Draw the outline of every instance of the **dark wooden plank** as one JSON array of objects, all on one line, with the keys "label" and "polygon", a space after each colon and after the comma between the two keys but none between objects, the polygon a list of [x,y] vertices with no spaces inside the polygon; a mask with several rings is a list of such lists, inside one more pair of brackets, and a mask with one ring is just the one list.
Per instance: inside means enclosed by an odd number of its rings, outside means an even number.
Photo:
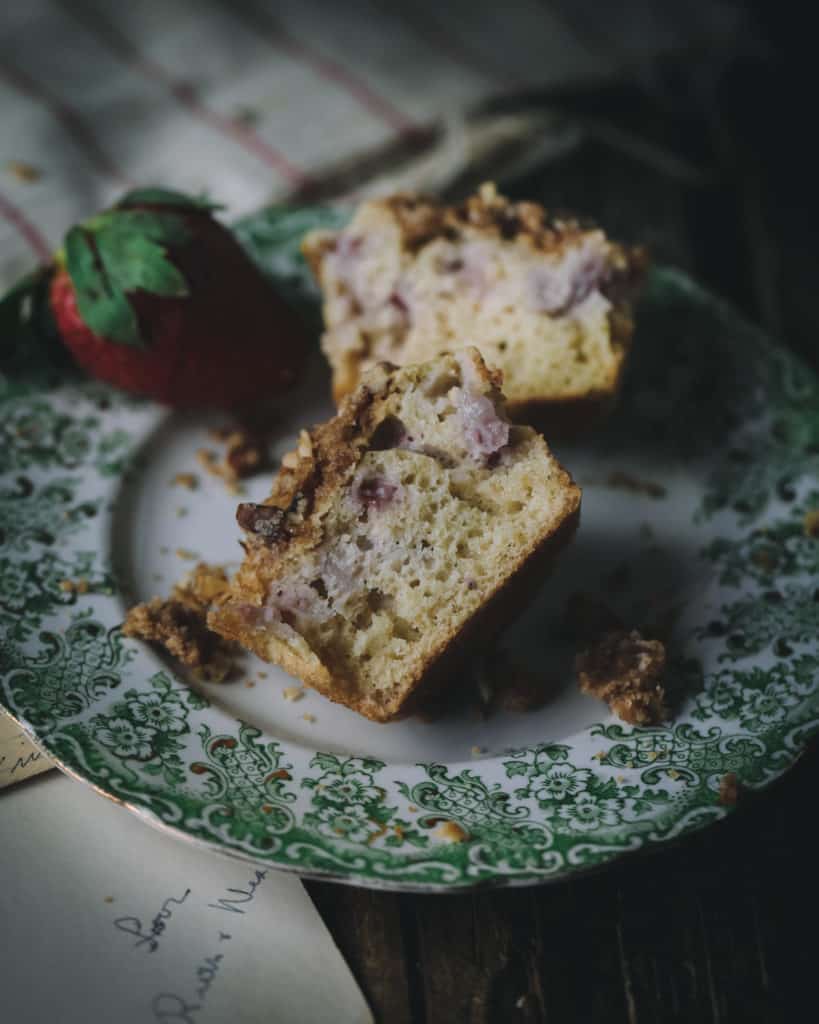
[{"label": "dark wooden plank", "polygon": [[746,946],[755,952],[770,1014],[766,1019],[773,1022],[812,1019],[815,1015],[815,966],[818,943],[814,926],[819,910],[819,896],[815,882],[815,823],[808,809],[815,804],[815,786],[819,764],[819,746],[815,745],[786,776],[759,797],[735,820],[727,838],[724,865],[743,872],[755,918]]},{"label": "dark wooden plank", "polygon": [[[485,1020],[487,984],[495,965],[488,969],[482,964],[478,949],[480,937],[475,918],[474,899],[470,896],[420,897],[415,900],[413,909],[417,922],[419,952],[426,1024],[441,1024],[445,1022],[469,1022]],[[491,943],[500,926],[494,921],[489,925],[487,940]],[[498,961],[504,954],[502,949],[497,949],[493,960]],[[502,937],[501,942],[508,941],[508,935]]]},{"label": "dark wooden plank", "polygon": [[604,874],[566,885],[560,884],[545,887],[532,893],[537,910],[537,963],[540,987],[543,993],[543,1019],[555,1023],[567,1020],[610,1021],[614,1024],[632,1021],[631,979],[624,975],[618,936],[619,912],[616,890]]},{"label": "dark wooden plank", "polygon": [[[565,926],[573,917],[567,910],[573,902],[572,887],[563,886],[540,890],[515,890],[481,893],[470,896],[420,898],[416,904],[422,962],[427,1024],[487,1024],[494,1021],[514,1021],[567,1020],[566,1009],[582,1006],[589,992],[581,966],[589,952],[580,948],[579,936]],[[612,1014],[609,1001],[609,1019],[615,1024],[620,1018]],[[617,996],[616,971],[612,971],[614,992]],[[597,985],[597,995],[602,999],[602,982]],[[542,893],[551,894],[547,902],[542,903]]]},{"label": "dark wooden plank", "polygon": [[410,991],[411,958],[407,954],[400,902],[407,898],[396,894],[358,890],[345,886],[306,881],[306,888],[358,982],[378,1022],[412,1024],[424,1018],[412,1012],[417,1003]]},{"label": "dark wooden plank", "polygon": [[710,980],[705,966],[698,908],[693,901],[684,899],[679,887],[669,883],[666,871],[655,864],[647,864],[620,874],[617,886],[619,907],[618,933],[623,974],[630,982],[631,1020],[662,1018],[671,1021],[710,1021]]},{"label": "dark wooden plank", "polygon": [[621,922],[624,962],[633,982],[634,1002],[643,1018],[681,1022],[774,1021],[758,953],[753,944],[754,912],[747,887],[745,863],[736,865],[731,840],[711,834],[685,841],[679,849],[659,854],[648,862],[625,865],[618,871],[621,902]]}]

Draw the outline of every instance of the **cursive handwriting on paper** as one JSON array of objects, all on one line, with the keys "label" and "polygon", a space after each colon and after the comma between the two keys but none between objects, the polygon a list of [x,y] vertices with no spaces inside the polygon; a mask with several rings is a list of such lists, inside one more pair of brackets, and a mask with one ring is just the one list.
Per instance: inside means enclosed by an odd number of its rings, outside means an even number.
[{"label": "cursive handwriting on paper", "polygon": [[18,771],[28,768],[43,757],[42,753],[38,751],[33,751],[25,756],[19,755],[9,770],[9,774],[13,775]]},{"label": "cursive handwriting on paper", "polygon": [[52,767],[50,762],[39,750],[35,748],[15,722],[7,718],[0,709],[0,789],[44,771]]},{"label": "cursive handwriting on paper", "polygon": [[137,938],[134,948],[139,948],[147,944],[149,952],[154,952],[158,949],[160,936],[166,931],[167,923],[173,916],[173,905],[179,906],[183,904],[190,894],[191,890],[187,888],[180,898],[169,897],[164,901],[160,910],[153,918],[148,931],[144,931],[142,923],[138,917],[119,917],[114,922],[114,926],[118,929]]},{"label": "cursive handwriting on paper", "polygon": [[[195,995],[199,1002],[188,1002],[178,995],[171,993],[162,993],[154,997],[151,1005],[155,1019],[160,1022],[179,1021],[189,1024],[194,1024],[194,1014],[202,1009],[209,990],[218,973],[224,954],[219,953],[204,958],[197,966],[195,971],[196,981]],[[224,936],[229,939],[230,935]]]},{"label": "cursive handwriting on paper", "polygon": [[252,901],[260,884],[267,876],[268,871],[257,869],[254,876],[247,884],[246,889],[229,888],[225,890],[229,895],[218,898],[215,903],[209,903],[208,908],[219,909],[240,914],[246,913],[241,904],[246,904]]},{"label": "cursive handwriting on paper", "polygon": [[[196,1024],[196,1014],[203,1010],[210,990],[218,975],[225,958],[225,953],[217,952],[200,960],[195,967],[192,994],[188,999],[176,993],[162,992],[153,997],[151,1005],[154,1020],[160,1024]],[[254,900],[259,887],[269,873],[265,870],[257,869],[252,877],[243,888],[227,888],[224,895],[207,904],[207,908],[244,915],[248,905]],[[119,921],[135,922],[139,929],[130,933],[140,936],[137,945],[152,937],[149,933],[143,936],[141,923],[136,918],[126,918]],[[231,940],[231,935],[219,928],[217,932],[217,939],[220,943]],[[186,890],[184,900],[190,891]],[[161,917],[161,912],[154,921]]]},{"label": "cursive handwriting on paper", "polygon": [[195,1024],[193,1015],[202,1008],[199,1004],[185,1002],[182,998],[174,994],[162,993],[154,997],[151,1006],[155,1020],[161,1024],[174,1021],[184,1024]]}]

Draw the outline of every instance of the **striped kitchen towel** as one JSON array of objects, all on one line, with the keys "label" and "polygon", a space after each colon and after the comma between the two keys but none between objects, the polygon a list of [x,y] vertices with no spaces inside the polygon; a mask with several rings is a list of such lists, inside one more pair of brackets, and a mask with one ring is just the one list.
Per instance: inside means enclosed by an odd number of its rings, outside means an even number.
[{"label": "striped kitchen towel", "polygon": [[0,288],[58,245],[67,226],[109,203],[131,184],[159,183],[188,191],[206,191],[225,203],[228,218],[288,196],[359,192],[363,182],[438,188],[513,138],[526,138],[525,160],[541,159],[562,151],[578,138],[571,125],[507,105],[505,113],[476,119],[472,114],[491,98],[522,96],[557,85],[603,80],[642,59],[705,34],[716,44],[736,27],[732,3],[690,3],[673,17],[675,34],[646,0],[615,4],[617,17],[592,0],[466,0],[398,2],[387,0],[5,0],[0,11]]}]

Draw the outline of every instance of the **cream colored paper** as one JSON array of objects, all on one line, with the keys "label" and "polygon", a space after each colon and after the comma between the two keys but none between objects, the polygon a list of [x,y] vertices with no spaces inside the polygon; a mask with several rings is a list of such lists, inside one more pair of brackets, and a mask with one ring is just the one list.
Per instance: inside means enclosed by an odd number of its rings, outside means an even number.
[{"label": "cream colored paper", "polygon": [[31,742],[25,735],[15,721],[0,710],[0,790],[53,767],[51,763]]},{"label": "cream colored paper", "polygon": [[372,1024],[372,1018],[356,983],[297,877],[232,860],[162,834],[79,783],[57,774],[0,795],[0,1021],[33,1024],[87,1024],[92,1021],[128,1024]]}]

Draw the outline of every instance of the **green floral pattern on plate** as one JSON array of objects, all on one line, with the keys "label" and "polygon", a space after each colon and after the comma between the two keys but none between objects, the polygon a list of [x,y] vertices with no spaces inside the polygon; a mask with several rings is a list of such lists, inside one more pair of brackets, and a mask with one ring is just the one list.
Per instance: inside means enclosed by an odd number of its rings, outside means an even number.
[{"label": "green floral pattern on plate", "polygon": [[[112,507],[139,447],[158,421],[160,411],[92,384],[46,376],[24,387],[3,381],[0,514],[3,548],[0,564],[0,700],[61,766],[156,822],[198,841],[272,866],[374,886],[436,889],[552,880],[704,826],[731,811],[717,801],[720,779],[731,771],[749,788],[761,787],[787,769],[819,726],[819,603],[816,591],[819,544],[805,535],[801,522],[819,496],[809,488],[819,460],[819,387],[814,376],[676,271],[657,270],[645,297],[633,366],[620,410],[596,445],[601,458],[627,461],[630,452],[649,448],[668,466],[685,465],[702,483],[690,525],[713,612],[691,609],[680,625],[673,673],[689,687],[668,726],[639,729],[606,718],[565,739],[511,750],[471,763],[391,764],[382,759],[325,752],[270,736],[212,706],[118,631],[124,605],[109,558]],[[241,229],[256,258],[309,301],[310,290],[291,242],[307,227],[336,215],[299,211],[296,226],[273,214]],[[438,831],[443,821],[457,822],[467,839],[446,844]],[[89,592],[79,596],[59,584],[82,576]]]}]

